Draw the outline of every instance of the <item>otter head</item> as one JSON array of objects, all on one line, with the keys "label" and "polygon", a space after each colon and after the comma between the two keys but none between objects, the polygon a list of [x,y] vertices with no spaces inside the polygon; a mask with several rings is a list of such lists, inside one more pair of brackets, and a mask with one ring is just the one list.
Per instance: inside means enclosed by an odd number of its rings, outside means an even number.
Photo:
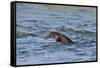
[{"label": "otter head", "polygon": [[53,36],[53,32],[49,32],[48,35],[49,38]]},{"label": "otter head", "polygon": [[46,38],[46,39],[51,38],[51,37],[56,38],[57,36],[56,32],[48,32],[48,34]]},{"label": "otter head", "polygon": [[47,39],[53,37],[54,37],[54,32],[48,32],[47,36],[44,38]]}]

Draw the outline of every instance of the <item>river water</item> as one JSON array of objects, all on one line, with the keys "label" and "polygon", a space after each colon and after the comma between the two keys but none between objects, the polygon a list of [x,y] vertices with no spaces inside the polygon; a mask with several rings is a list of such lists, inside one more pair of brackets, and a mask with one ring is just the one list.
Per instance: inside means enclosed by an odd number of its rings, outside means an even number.
[{"label": "river water", "polygon": [[[96,8],[94,7],[85,7],[69,6],[51,5],[33,4],[21,3],[17,3],[16,10],[16,61],[17,65],[23,65],[40,64],[57,63],[72,62],[91,61],[95,61],[96,59]],[[46,40],[45,37],[48,33],[49,31],[53,31],[61,33],[67,36],[75,42],[74,44],[66,45],[64,45],[55,41],[53,38],[50,38]]]}]

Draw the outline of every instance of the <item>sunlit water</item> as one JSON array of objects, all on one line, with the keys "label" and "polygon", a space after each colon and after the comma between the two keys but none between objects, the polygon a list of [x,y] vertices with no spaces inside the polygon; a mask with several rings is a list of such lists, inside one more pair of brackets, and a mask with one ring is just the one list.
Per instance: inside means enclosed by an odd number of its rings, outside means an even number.
[{"label": "sunlit water", "polygon": [[[18,3],[16,7],[17,7],[16,14],[16,39],[17,37],[16,44],[16,53],[17,65],[37,64],[56,63],[71,62],[90,61],[95,61],[96,59],[96,8],[90,7],[83,7],[65,6],[46,5],[34,4],[20,4]],[[65,45],[62,44],[57,42],[52,38],[46,40],[45,37],[49,31],[54,31],[59,32],[67,36],[75,42],[75,44]]]}]

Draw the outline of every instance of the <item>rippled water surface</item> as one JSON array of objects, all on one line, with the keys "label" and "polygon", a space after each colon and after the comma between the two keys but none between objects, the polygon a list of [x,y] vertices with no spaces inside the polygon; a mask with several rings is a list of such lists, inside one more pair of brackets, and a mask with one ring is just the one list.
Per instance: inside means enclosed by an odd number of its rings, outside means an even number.
[{"label": "rippled water surface", "polygon": [[[16,10],[16,48],[16,52],[17,58],[16,56],[17,62],[16,60],[17,65],[36,64],[57,63],[70,62],[91,61],[95,61],[96,59],[96,8],[94,7],[83,7],[67,6],[51,5],[33,4],[17,3]],[[63,34],[67,36],[75,42],[75,44],[65,45],[62,44],[57,42],[52,38],[50,38],[46,40],[45,37],[49,31],[55,31]]]}]

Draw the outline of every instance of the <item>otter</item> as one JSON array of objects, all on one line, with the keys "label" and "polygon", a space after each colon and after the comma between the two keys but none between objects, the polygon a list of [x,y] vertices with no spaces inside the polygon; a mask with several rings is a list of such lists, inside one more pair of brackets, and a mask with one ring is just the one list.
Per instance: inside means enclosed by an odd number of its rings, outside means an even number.
[{"label": "otter", "polygon": [[48,33],[48,38],[53,37],[55,39],[56,39],[57,42],[60,42],[64,44],[64,45],[69,44],[75,43],[73,41],[66,36],[60,33],[51,31],[51,32]]}]

